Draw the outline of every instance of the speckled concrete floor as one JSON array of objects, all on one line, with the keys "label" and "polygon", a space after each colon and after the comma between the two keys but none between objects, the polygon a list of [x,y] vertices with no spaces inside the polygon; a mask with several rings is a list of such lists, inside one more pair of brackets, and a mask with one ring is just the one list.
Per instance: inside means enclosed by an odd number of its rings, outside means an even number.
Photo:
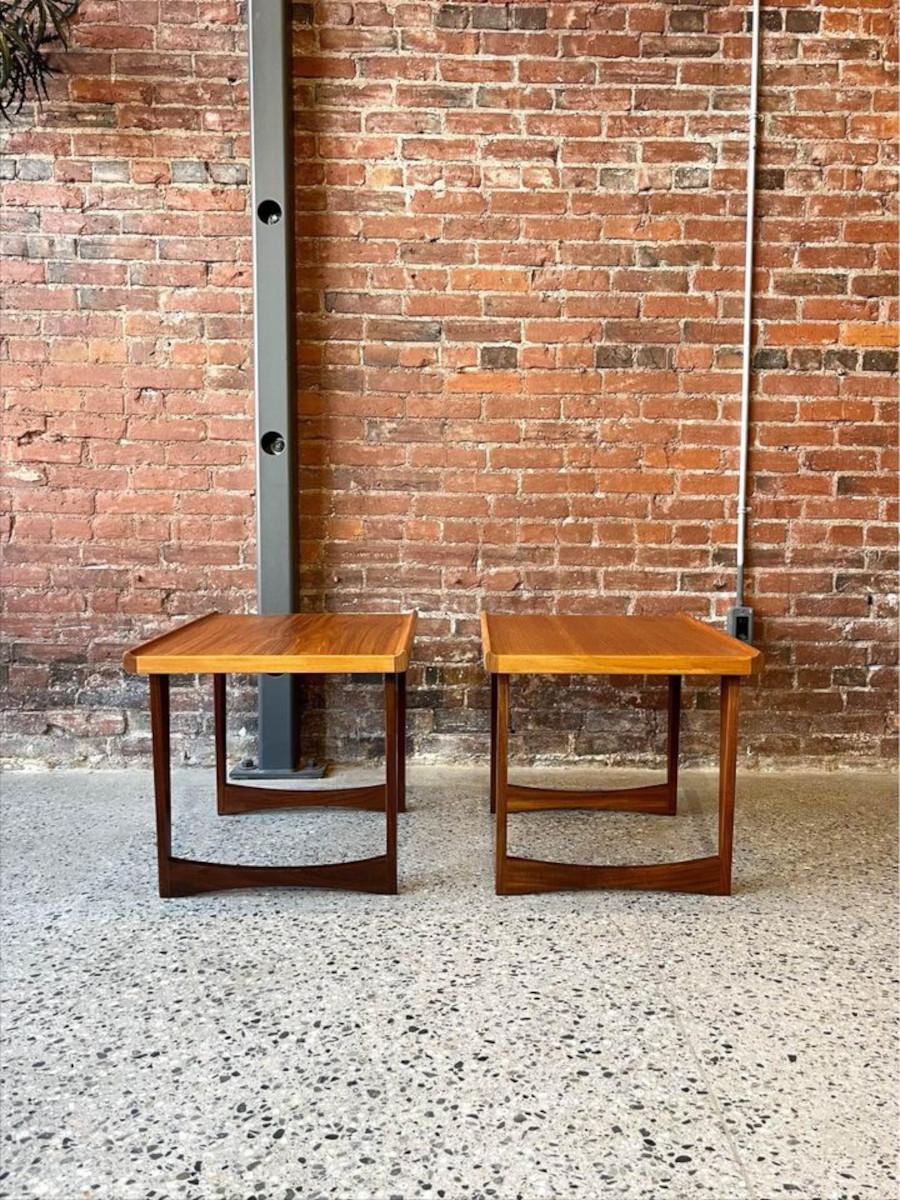
[{"label": "speckled concrete floor", "polygon": [[[755,775],[739,781],[735,896],[731,899],[628,893],[563,894],[499,899],[492,895],[485,770],[412,769],[409,813],[401,819],[402,896],[377,897],[321,892],[232,893],[163,902],[155,895],[151,787],[148,772],[7,775],[2,790],[3,1076],[1,1196],[10,1200],[313,1200],[317,1197],[473,1200],[690,1200],[895,1199],[896,836],[892,782],[878,775]],[[208,772],[176,772],[176,851],[248,861],[313,861],[372,852],[382,833],[377,815],[329,812],[214,817]],[[714,834],[714,775],[685,773],[679,819],[603,814],[530,814],[512,818],[512,847],[519,852],[608,862],[709,852]],[[586,786],[598,777],[578,773],[566,781]],[[645,777],[607,772],[605,783]]]}]

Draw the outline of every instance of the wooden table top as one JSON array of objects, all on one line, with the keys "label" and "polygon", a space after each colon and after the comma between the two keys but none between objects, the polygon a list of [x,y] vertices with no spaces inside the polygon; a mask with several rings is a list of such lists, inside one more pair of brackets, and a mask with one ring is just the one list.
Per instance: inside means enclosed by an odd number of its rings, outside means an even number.
[{"label": "wooden table top", "polygon": [[186,624],[126,652],[122,663],[127,671],[138,674],[245,673],[398,673],[407,670],[417,614],[337,614],[231,615],[213,613]]},{"label": "wooden table top", "polygon": [[669,616],[511,615],[482,614],[482,633],[485,667],[494,674],[616,674],[753,675],[761,670],[764,659],[759,651],[685,614]]}]

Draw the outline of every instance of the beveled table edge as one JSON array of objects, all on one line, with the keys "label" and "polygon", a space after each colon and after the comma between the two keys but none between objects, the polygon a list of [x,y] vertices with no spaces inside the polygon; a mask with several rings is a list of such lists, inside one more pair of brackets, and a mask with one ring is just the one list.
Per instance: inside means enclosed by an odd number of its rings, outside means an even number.
[{"label": "beveled table edge", "polygon": [[[273,614],[222,614],[214,610],[200,617],[184,622],[125,652],[122,661],[123,669],[128,673],[140,675],[170,674],[245,673],[323,674],[330,673],[365,674],[403,674],[408,668],[418,614],[416,610],[407,613]],[[304,655],[305,665],[299,667],[286,665],[284,655],[253,655],[251,665],[240,655],[211,654],[195,656],[190,667],[185,665],[182,656],[162,657],[155,659],[151,668],[143,661],[151,657],[152,647],[173,634],[205,622],[219,615],[236,616],[282,615],[311,616],[332,615],[350,617],[390,616],[399,618],[405,623],[402,632],[405,648],[397,655]],[[346,665],[349,658],[354,666]]]},{"label": "beveled table edge", "polygon": [[[601,656],[580,655],[500,654],[491,649],[489,622],[490,616],[532,616],[544,614],[494,614],[481,610],[480,619],[485,669],[492,674],[587,674],[610,675],[614,674],[712,676],[732,675],[744,677],[758,674],[764,666],[764,657],[761,651],[686,613],[670,614],[677,618],[701,628],[729,646],[738,645],[744,652],[740,657],[705,655],[699,656],[685,655],[618,655]],[[541,662],[545,657],[551,662]],[[563,616],[567,614],[546,614]]]}]

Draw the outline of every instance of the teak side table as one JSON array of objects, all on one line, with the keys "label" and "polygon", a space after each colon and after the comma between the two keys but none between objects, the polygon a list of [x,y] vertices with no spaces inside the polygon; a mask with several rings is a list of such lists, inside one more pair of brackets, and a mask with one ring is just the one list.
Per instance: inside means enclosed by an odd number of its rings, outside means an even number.
[{"label": "teak side table", "polygon": [[[339,888],[386,894],[397,892],[397,813],[405,808],[405,736],[406,678],[417,614],[228,615],[213,613],[180,627],[125,653],[124,668],[133,673],[149,675],[156,814],[159,890],[162,897],[185,896],[207,891],[248,887],[285,886]],[[353,788],[292,791],[235,784],[227,779],[226,744],[226,678],[229,673],[384,674],[386,783]],[[169,694],[170,674],[212,673],[214,686],[217,809],[221,815],[295,807],[345,807],[386,813],[386,853],[361,860],[307,866],[259,866],[216,863],[172,857]]]},{"label": "teak side table", "polygon": [[[616,888],[654,889],[726,895],[731,893],[732,859],[740,678],[760,672],[764,660],[757,650],[685,614],[668,617],[503,615],[481,614],[485,664],[491,675],[491,812],[496,812],[495,877],[497,894],[516,894],[571,889]],[[580,791],[527,787],[508,783],[509,676],[533,674],[613,674],[668,676],[668,738],[666,783],[642,787],[599,791]],[[510,856],[507,851],[508,812],[584,808],[674,815],[676,811],[681,677],[686,676],[720,676],[719,832],[717,854],[679,862],[638,865],[584,865]]]}]

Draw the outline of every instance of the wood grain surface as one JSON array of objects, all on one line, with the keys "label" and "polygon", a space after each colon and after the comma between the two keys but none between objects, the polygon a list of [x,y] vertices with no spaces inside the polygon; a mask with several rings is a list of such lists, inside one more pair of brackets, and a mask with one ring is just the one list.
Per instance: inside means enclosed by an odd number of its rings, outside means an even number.
[{"label": "wood grain surface", "polygon": [[762,668],[763,658],[759,651],[685,614],[670,616],[503,615],[482,613],[482,633],[485,665],[489,672],[503,674],[642,674],[740,676],[756,674]]},{"label": "wood grain surface", "polygon": [[127,671],[138,674],[245,673],[272,672],[297,673],[400,673],[408,667],[417,614],[333,614],[233,615],[211,613],[127,651],[122,662]]}]

